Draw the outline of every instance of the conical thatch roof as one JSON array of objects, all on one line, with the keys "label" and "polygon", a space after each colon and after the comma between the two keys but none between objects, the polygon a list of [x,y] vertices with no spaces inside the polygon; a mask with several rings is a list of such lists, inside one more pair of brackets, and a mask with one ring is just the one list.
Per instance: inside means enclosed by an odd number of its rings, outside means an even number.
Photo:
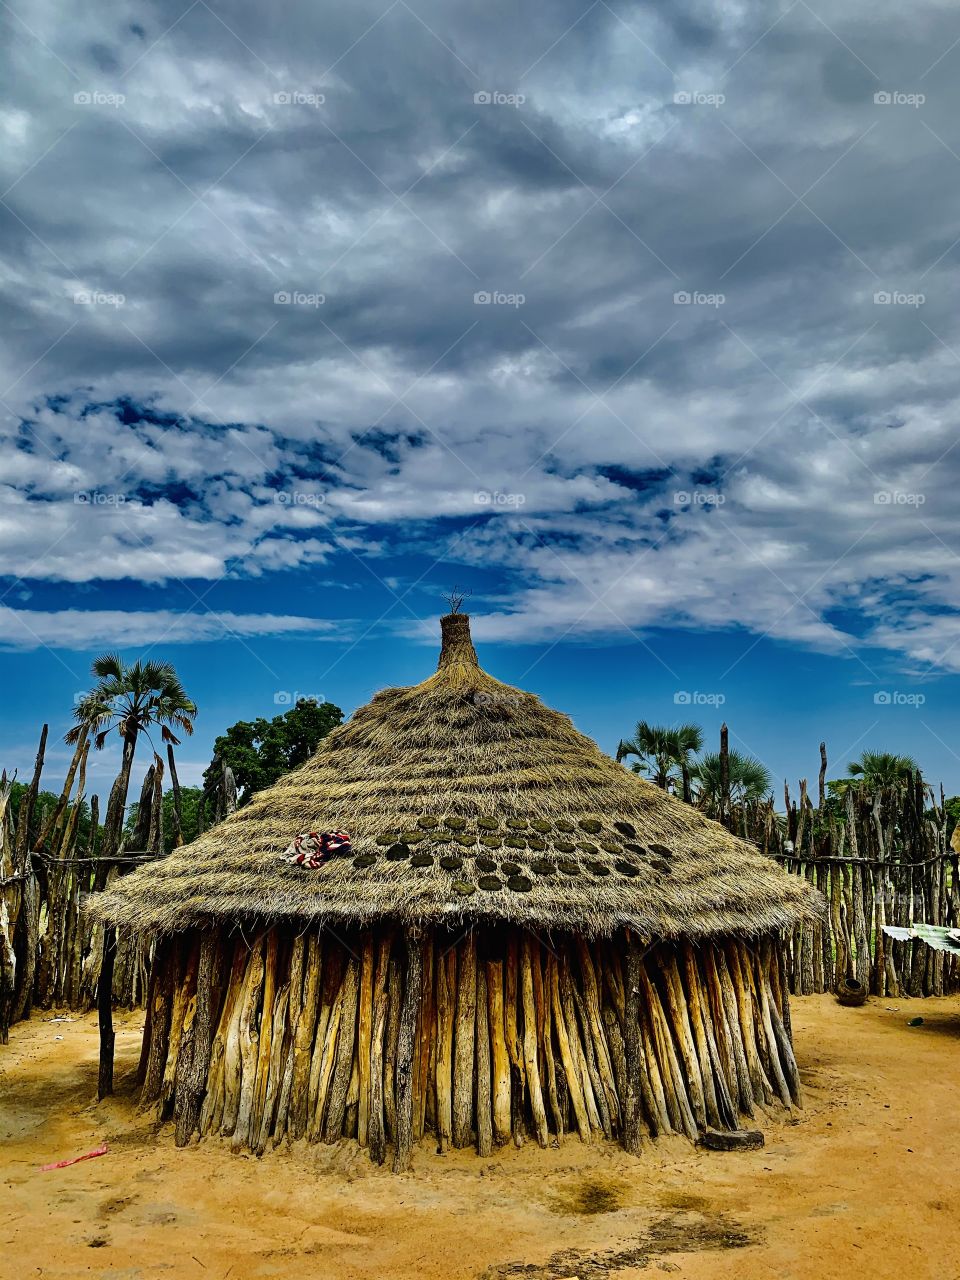
[{"label": "conical thatch roof", "polygon": [[[756,934],[820,914],[820,899],[803,881],[788,875],[751,845],[623,768],[535,696],[503,684],[479,669],[466,614],[442,618],[443,645],[437,672],[419,685],[384,690],[324,740],[315,756],[190,844],[124,878],[93,904],[97,916],[136,928],[173,932],[215,917],[227,923],[251,917],[367,922],[377,918],[456,922],[461,918],[493,918],[599,934],[627,925],[647,936],[674,937],[729,933]],[[295,835],[308,830],[345,830],[352,836],[352,852],[311,871],[286,864],[281,857]]]}]

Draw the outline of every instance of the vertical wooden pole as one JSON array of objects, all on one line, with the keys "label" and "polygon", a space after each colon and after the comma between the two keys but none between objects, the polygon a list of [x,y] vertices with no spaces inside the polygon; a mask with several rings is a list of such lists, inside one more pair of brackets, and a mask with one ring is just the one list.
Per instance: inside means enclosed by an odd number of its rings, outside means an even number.
[{"label": "vertical wooden pole", "polygon": [[359,977],[360,965],[352,955],[348,961],[342,989],[343,998],[335,1063],[330,1089],[330,1095],[324,1125],[324,1141],[329,1144],[337,1142],[343,1135],[344,1120],[353,1067],[355,1040],[356,1042]]},{"label": "vertical wooden pole", "polygon": [[641,1078],[645,1065],[641,1043],[641,1004],[642,958],[638,943],[629,935],[626,947],[626,968],[624,984],[624,1024],[623,1033],[626,1074],[626,1093],[623,1104],[622,1146],[632,1154],[640,1154],[642,1126],[641,1099],[642,1095]]},{"label": "vertical wooden pole", "polygon": [[554,1023],[560,1055],[564,1070],[564,1075],[580,1138],[585,1142],[590,1141],[591,1131],[580,1076],[579,1063],[574,1057],[574,1049],[569,1038],[566,1020],[560,994],[559,965],[555,956],[551,954],[547,961],[547,968]]},{"label": "vertical wooden pole", "polygon": [[479,961],[476,966],[476,1113],[476,1131],[477,1153],[482,1156],[488,1156],[492,1153],[493,1143],[491,1073],[491,1044],[488,1009],[488,997],[485,965]]},{"label": "vertical wooden pole", "polygon": [[392,944],[392,937],[386,936],[381,940],[378,952],[374,988],[374,1003],[369,1077],[370,1091],[368,1134],[371,1159],[378,1164],[384,1164],[386,1152],[386,1129],[384,1105],[385,1088],[384,1073],[384,1045],[389,997],[388,990]]},{"label": "vertical wooden pole", "polygon": [[521,966],[521,987],[523,1014],[523,1050],[525,1071],[534,1125],[539,1145],[544,1148],[548,1145],[548,1126],[541,1084],[538,1059],[537,1013],[535,1006],[531,952],[531,939],[525,934],[522,941]]},{"label": "vertical wooden pole", "polygon": [[445,1154],[450,1146],[452,1135],[452,1094],[454,1010],[456,986],[456,948],[452,945],[446,952],[436,955],[436,984],[437,1006],[435,1072],[436,1106],[436,1126],[440,1152]]},{"label": "vertical wooden pole", "polygon": [[397,1129],[396,1122],[396,1060],[404,987],[403,969],[398,955],[392,953],[389,962],[387,985],[388,993],[388,1006],[384,1068],[384,1114],[386,1134],[390,1141],[396,1142]]},{"label": "vertical wooden pole", "polygon": [[373,981],[374,947],[372,934],[366,933],[363,938],[359,999],[358,1039],[357,1048],[358,1076],[358,1141],[361,1146],[367,1146],[370,1105],[370,1088],[372,1025],[374,1010]]},{"label": "vertical wooden pole", "polygon": [[454,1147],[465,1147],[470,1143],[473,1113],[475,1047],[476,1033],[475,1029],[477,990],[476,941],[472,931],[458,948],[455,1043],[454,1052],[452,1118],[452,1140]]},{"label": "vertical wooden pole", "polygon": [[489,1032],[492,1051],[493,1129],[495,1141],[500,1144],[509,1140],[511,1132],[511,1087],[510,1064],[505,1036],[503,990],[503,966],[501,961],[487,960],[486,968]]},{"label": "vertical wooden pole", "polygon": [[98,1083],[98,1101],[113,1094],[113,1081],[115,1038],[112,1010],[113,975],[117,949],[117,938],[115,926],[109,925],[104,928],[103,957],[97,987],[97,1004],[100,1041]]},{"label": "vertical wooden pole", "polygon": [[188,1054],[182,1054],[182,1064],[178,1066],[175,1103],[176,1126],[175,1141],[177,1146],[183,1146],[188,1142],[198,1125],[203,1097],[206,1091],[212,1046],[213,1024],[218,1013],[223,955],[219,937],[210,931],[205,931],[201,941],[197,985],[197,999]]},{"label": "vertical wooden pole", "polygon": [[423,978],[423,960],[420,935],[418,929],[408,926],[404,934],[406,950],[406,981],[400,1017],[396,1065],[396,1134],[393,1167],[395,1173],[406,1171],[411,1163],[414,1116],[413,1111],[413,1062],[416,1045],[416,1023],[421,1002]]}]

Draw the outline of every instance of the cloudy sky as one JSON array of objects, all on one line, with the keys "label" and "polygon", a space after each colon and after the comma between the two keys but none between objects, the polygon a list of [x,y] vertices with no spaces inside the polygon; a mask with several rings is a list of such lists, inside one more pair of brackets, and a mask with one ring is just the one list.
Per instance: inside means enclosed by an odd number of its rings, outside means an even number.
[{"label": "cloudy sky", "polygon": [[611,750],[637,719],[699,718],[712,738],[725,715],[737,745],[761,757],[778,777],[815,773],[821,735],[838,767],[865,747],[911,750],[952,791],[960,790],[960,751],[954,730],[960,666],[958,261],[960,15],[953,4],[731,2],[490,4],[389,0],[268,6],[232,0],[86,6],[4,3],[0,85],[0,690],[0,764],[28,768],[40,720],[60,734],[96,651],[170,656],[202,709],[184,771],[196,778],[215,734],[239,717],[273,713],[296,693],[320,693],[350,711],[380,685],[417,679],[430,669],[441,593],[465,585],[489,670],[541,693]]}]

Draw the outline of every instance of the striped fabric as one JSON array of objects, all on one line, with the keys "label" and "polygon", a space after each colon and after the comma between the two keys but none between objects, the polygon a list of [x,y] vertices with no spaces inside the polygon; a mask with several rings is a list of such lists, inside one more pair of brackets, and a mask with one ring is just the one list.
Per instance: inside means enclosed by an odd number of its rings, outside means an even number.
[{"label": "striped fabric", "polygon": [[349,854],[351,850],[350,836],[344,832],[319,832],[312,831],[297,835],[284,853],[284,860],[292,864],[315,870],[330,857],[336,854]]}]

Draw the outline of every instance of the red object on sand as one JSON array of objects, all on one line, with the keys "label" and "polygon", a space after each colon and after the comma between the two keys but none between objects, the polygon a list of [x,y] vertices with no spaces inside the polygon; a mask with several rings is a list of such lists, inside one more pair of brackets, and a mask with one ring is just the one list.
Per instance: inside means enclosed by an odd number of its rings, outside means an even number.
[{"label": "red object on sand", "polygon": [[82,1155],[52,1163],[47,1164],[41,1167],[41,1171],[50,1171],[64,1168],[80,1162],[101,1156],[107,1154],[108,1150],[108,1144],[104,1143],[96,1148]]}]

